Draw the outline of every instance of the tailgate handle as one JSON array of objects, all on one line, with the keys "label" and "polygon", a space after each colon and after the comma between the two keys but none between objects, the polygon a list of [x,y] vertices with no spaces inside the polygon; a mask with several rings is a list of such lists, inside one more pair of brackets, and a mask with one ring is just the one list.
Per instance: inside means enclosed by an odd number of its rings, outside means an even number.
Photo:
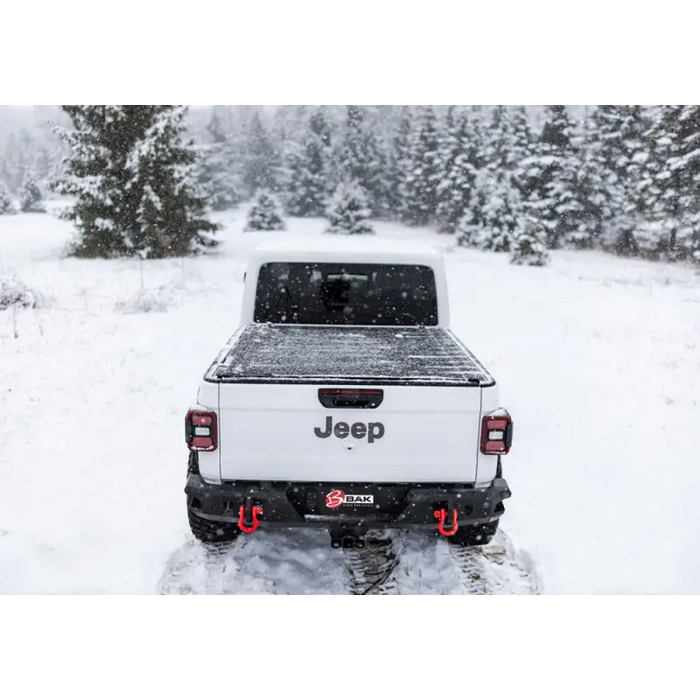
[{"label": "tailgate handle", "polygon": [[319,389],[318,394],[320,403],[326,408],[377,408],[383,401],[383,389]]}]

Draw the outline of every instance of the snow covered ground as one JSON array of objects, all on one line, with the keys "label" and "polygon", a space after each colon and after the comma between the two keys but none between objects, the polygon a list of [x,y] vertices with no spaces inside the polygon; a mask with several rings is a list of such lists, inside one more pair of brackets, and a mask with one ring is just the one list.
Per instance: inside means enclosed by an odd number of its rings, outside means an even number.
[{"label": "snow covered ground", "polygon": [[[255,535],[222,552],[207,552],[190,538],[185,515],[183,490],[186,464],[182,418],[195,393],[199,377],[237,324],[246,254],[258,241],[286,235],[243,233],[243,212],[225,214],[224,243],[216,254],[196,259],[145,262],[76,260],[61,257],[71,226],[48,215],[0,216],[0,276],[14,275],[40,296],[40,308],[0,311],[0,593],[299,592],[338,593],[374,587],[374,592],[700,593],[698,431],[700,387],[700,276],[687,267],[620,259],[598,253],[554,253],[551,268],[512,268],[505,256],[453,248],[451,237],[393,224],[377,224],[381,237],[426,239],[446,251],[455,330],[499,380],[502,400],[516,420],[514,446],[504,465],[513,493],[502,522],[504,532],[486,551],[453,561],[444,542],[400,535],[379,555],[390,564],[383,574],[368,570],[372,565],[330,548],[317,533]],[[290,231],[320,236],[322,220],[291,220]]]}]

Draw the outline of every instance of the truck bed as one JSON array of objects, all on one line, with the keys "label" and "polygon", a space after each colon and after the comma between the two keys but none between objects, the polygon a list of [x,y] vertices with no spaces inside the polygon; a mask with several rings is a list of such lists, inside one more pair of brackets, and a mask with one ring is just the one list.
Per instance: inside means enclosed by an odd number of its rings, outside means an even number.
[{"label": "truck bed", "polygon": [[447,386],[491,386],[496,382],[473,355],[447,329],[436,327],[301,326],[293,325],[249,324],[242,329],[232,344],[210,368],[205,377],[206,381],[232,383],[352,384]]}]

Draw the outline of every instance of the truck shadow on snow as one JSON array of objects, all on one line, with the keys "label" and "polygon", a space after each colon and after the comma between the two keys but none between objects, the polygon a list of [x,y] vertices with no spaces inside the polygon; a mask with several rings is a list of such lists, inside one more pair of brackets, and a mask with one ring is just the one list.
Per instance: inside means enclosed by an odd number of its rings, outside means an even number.
[{"label": "truck shadow on snow", "polygon": [[161,594],[515,594],[538,594],[542,589],[527,553],[517,551],[506,533],[500,530],[490,544],[480,548],[461,548],[452,546],[443,540],[424,533],[400,531],[369,533],[365,548],[352,550],[331,549],[326,531],[296,529],[256,533],[227,546],[207,546],[190,539],[169,558],[159,584]]}]

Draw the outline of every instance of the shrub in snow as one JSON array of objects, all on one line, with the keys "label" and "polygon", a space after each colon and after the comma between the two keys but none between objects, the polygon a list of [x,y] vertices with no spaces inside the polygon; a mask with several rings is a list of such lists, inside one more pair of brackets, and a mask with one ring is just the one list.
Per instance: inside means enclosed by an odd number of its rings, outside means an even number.
[{"label": "shrub in snow", "polygon": [[20,192],[20,208],[22,212],[31,213],[42,213],[46,211],[41,190],[34,180],[29,179],[25,183]]},{"label": "shrub in snow", "polygon": [[375,234],[374,230],[368,221],[371,212],[367,196],[360,186],[354,183],[342,183],[336,191],[330,204],[327,214],[329,223],[325,233],[358,235],[365,234]]},{"label": "shrub in snow", "polygon": [[4,184],[0,180],[0,215],[5,214],[10,214],[14,213],[13,205],[8,191]]},{"label": "shrub in snow", "polygon": [[244,231],[259,231],[284,230],[286,227],[281,215],[281,207],[276,198],[267,189],[260,189],[256,195],[253,205],[249,212],[247,221]]},{"label": "shrub in snow", "polygon": [[0,278],[0,310],[5,310],[12,307],[19,308],[36,308],[39,304],[40,300],[38,296],[22,282],[18,279],[14,277]]},{"label": "shrub in snow", "polygon": [[550,256],[546,246],[547,231],[541,223],[531,216],[525,216],[521,221],[517,231],[513,249],[513,254],[510,260],[511,264],[537,266],[546,266],[550,260]]}]

